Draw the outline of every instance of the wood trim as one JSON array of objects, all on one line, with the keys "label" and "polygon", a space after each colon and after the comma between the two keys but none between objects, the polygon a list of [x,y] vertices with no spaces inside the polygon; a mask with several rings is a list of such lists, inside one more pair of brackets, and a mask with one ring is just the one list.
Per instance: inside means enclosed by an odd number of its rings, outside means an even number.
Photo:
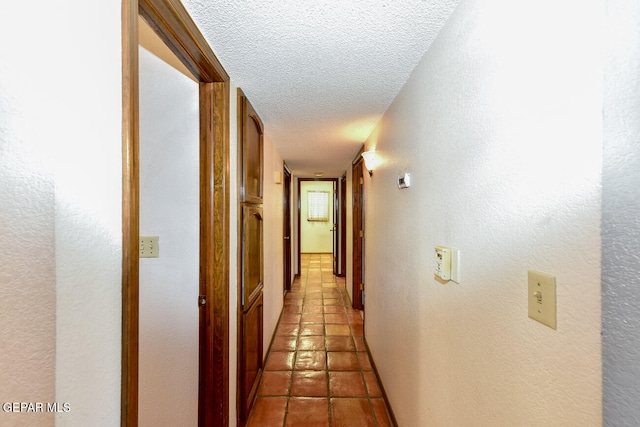
[{"label": "wood trim", "polygon": [[121,426],[137,426],[138,420],[138,344],[139,278],[139,165],[138,52],[138,0],[123,0],[122,5],[122,165],[122,248],[123,252],[122,267],[122,333],[121,366]]},{"label": "wood trim", "polygon": [[139,13],[151,27],[189,70],[199,82],[220,82],[229,81],[229,77],[186,10],[179,0],[139,0]]},{"label": "wood trim", "polygon": [[[238,98],[238,135],[242,139],[238,141],[239,157],[241,161],[239,167],[241,172],[239,184],[240,192],[240,202],[259,204],[263,203],[264,175],[264,126],[262,121],[241,88],[237,88]],[[249,180],[248,174],[247,157],[244,153],[249,152],[247,135],[248,125],[246,117],[250,118],[254,122],[258,129],[260,136],[259,159],[258,161],[260,169],[259,173],[258,194],[250,194],[247,188]]]},{"label": "wood trim", "polygon": [[363,310],[365,305],[362,302],[362,292],[359,286],[363,281],[363,275],[362,271],[364,263],[364,246],[363,237],[359,235],[360,230],[364,230],[364,186],[362,182],[364,173],[363,158],[357,157],[352,166],[352,243],[352,306],[354,309]]},{"label": "wood trim", "polygon": [[361,158],[361,156],[364,151],[364,145],[362,145],[360,149],[352,161],[352,165],[355,165]]},{"label": "wood trim", "polygon": [[346,203],[347,183],[346,172],[340,179],[340,217],[341,215],[340,224],[341,224],[340,231],[340,243],[341,257],[340,261],[341,265],[340,270],[340,277],[346,277],[346,260],[347,256],[346,252],[347,232],[346,233],[347,225],[347,212]]},{"label": "wood trim", "polygon": [[[382,396],[386,404],[389,414],[388,414],[394,426],[398,426],[398,424],[391,406],[385,389],[381,380],[378,383],[380,388]],[[373,370],[376,376],[376,378],[380,379],[379,372],[372,356],[370,349],[366,340],[364,340],[365,347]]]},{"label": "wood trim", "polygon": [[210,284],[214,289],[215,326],[213,340],[215,354],[214,367],[215,379],[208,391],[214,394],[214,401],[219,409],[220,420],[213,424],[201,424],[205,426],[213,425],[225,427],[229,425],[229,277],[230,253],[229,249],[230,229],[230,186],[229,173],[230,151],[229,147],[230,137],[229,127],[230,117],[229,111],[230,85],[228,79],[223,82],[214,84],[214,163],[214,240],[215,244],[214,265],[214,279]]},{"label": "wood trim", "polygon": [[283,164],[283,178],[282,182],[283,188],[283,256],[283,295],[291,290],[292,282],[292,239],[291,241],[292,233],[291,219],[292,217],[291,205],[292,185],[292,174],[285,161]]},{"label": "wood trim", "polygon": [[182,5],[178,0],[123,0],[122,7],[123,195],[122,345],[121,426],[138,426],[138,352],[139,272],[138,242],[139,234],[139,155],[138,44],[137,18],[140,14],[200,82],[201,156],[200,160],[201,178],[201,238],[200,287],[207,300],[205,320],[201,327],[201,368],[199,390],[199,426],[229,426],[229,359],[228,289],[229,280],[229,77]]},{"label": "wood trim", "polygon": [[200,200],[200,295],[204,295],[209,303],[200,308],[201,323],[200,334],[201,357],[200,362],[199,406],[199,426],[228,425],[229,373],[228,338],[228,280],[229,270],[228,227],[229,221],[228,150],[224,143],[228,138],[228,106],[225,102],[229,93],[229,85],[225,83],[200,83],[200,89]]}]

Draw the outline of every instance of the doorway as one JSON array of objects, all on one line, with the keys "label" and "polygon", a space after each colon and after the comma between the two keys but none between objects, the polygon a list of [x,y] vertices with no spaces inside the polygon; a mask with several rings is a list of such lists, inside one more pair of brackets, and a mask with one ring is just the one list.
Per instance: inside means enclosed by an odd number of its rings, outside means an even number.
[{"label": "doorway", "polygon": [[[346,177],[345,173],[344,193],[341,193],[340,179],[336,178],[297,178],[297,190],[295,202],[297,206],[296,246],[297,256],[297,268],[296,275],[300,276],[301,262],[301,253],[307,250],[315,250],[304,248],[303,250],[302,241],[303,232],[302,223],[307,222],[307,218],[303,218],[302,211],[302,188],[305,182],[330,182],[326,190],[331,192],[330,197],[335,208],[331,210],[332,216],[331,221],[326,223],[322,229],[326,228],[327,233],[324,238],[326,248],[328,239],[328,249],[320,249],[332,254],[333,274],[338,276],[346,274]],[[341,238],[343,232],[345,237]]]},{"label": "doorway", "polygon": [[228,163],[229,143],[229,77],[182,5],[174,0],[122,0],[122,68],[123,134],[122,147],[123,155],[122,222],[123,226],[122,303],[122,341],[121,426],[138,426],[139,359],[139,274],[140,200],[139,113],[138,16],[143,18],[198,82],[199,114],[199,298],[192,303],[199,305],[198,424],[202,426],[223,426],[228,424],[228,351],[229,179]]},{"label": "doorway", "polygon": [[198,84],[163,60],[144,39],[155,33],[140,19],[141,46],[139,51],[140,87],[140,235],[159,237],[154,249],[161,249],[154,253],[142,252],[139,281],[139,425],[182,424],[196,425],[198,408],[199,312],[196,302],[199,294],[199,138]]}]

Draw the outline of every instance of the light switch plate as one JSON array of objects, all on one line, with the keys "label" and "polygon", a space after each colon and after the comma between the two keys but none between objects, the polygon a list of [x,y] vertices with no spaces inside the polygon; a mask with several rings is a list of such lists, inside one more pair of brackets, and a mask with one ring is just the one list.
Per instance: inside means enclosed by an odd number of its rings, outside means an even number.
[{"label": "light switch plate", "polygon": [[139,258],[155,258],[159,257],[159,236],[140,236],[140,245]]},{"label": "light switch plate", "polygon": [[556,280],[555,276],[550,274],[533,270],[528,270],[528,316],[533,319],[538,321],[554,329],[557,329],[556,304]]},{"label": "light switch plate", "polygon": [[439,277],[443,280],[447,281],[451,279],[451,249],[447,247],[440,246],[436,246],[434,254],[435,258],[435,263],[434,274]]}]

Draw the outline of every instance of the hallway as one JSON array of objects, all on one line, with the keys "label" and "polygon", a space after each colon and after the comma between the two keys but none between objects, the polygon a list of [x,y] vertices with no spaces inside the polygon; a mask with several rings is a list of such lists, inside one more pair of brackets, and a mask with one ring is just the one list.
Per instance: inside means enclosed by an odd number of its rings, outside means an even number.
[{"label": "hallway", "polygon": [[258,426],[391,426],[378,381],[370,363],[363,336],[363,321],[359,313],[351,308],[349,298],[345,289],[345,279],[332,275],[332,254],[301,254],[301,275],[294,283],[291,291],[286,295],[284,308],[272,346],[266,360],[262,381],[255,404],[247,425],[251,427]]}]

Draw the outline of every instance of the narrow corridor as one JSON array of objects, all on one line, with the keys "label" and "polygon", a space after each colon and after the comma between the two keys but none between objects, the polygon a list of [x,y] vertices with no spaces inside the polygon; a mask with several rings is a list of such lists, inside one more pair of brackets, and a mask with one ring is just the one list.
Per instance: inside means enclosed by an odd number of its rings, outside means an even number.
[{"label": "narrow corridor", "polygon": [[363,334],[363,320],[359,313],[351,308],[349,298],[346,292],[344,279],[332,275],[332,254],[301,254],[301,275],[294,283],[291,291],[286,295],[284,310],[269,354],[255,404],[247,425],[251,427],[266,426],[391,426],[384,400],[366,350]]}]

